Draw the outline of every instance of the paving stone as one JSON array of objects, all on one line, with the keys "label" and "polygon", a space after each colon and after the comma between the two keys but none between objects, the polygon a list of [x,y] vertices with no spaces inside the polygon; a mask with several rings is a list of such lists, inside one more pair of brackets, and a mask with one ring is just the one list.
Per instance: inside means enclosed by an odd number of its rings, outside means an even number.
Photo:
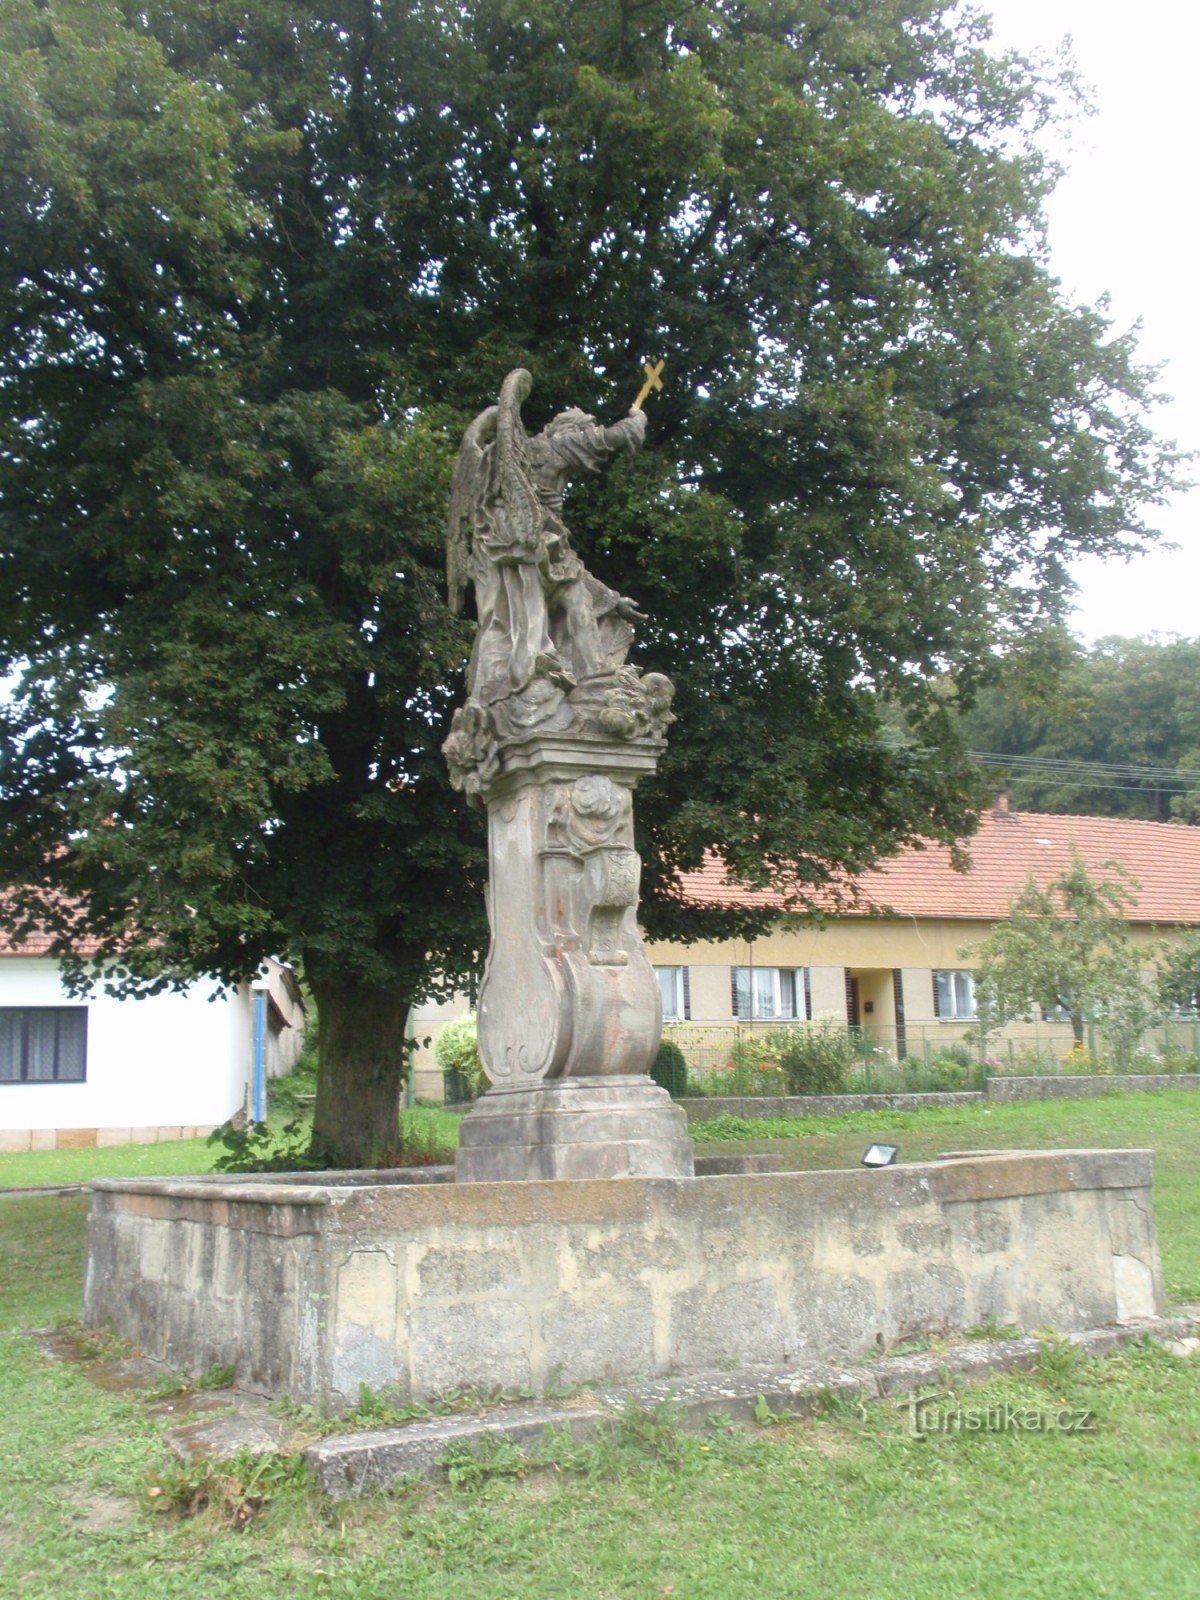
[{"label": "paving stone", "polygon": [[281,1421],[270,1414],[264,1401],[243,1395],[238,1401],[236,1410],[220,1415],[215,1415],[168,1430],[165,1435],[166,1444],[182,1462],[187,1463],[202,1459],[224,1462],[244,1451],[256,1457],[278,1451],[284,1444],[288,1431]]}]

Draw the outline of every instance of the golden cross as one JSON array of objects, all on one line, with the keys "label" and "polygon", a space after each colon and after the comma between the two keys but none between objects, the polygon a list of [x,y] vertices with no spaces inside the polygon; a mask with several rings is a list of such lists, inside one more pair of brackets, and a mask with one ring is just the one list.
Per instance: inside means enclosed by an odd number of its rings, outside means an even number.
[{"label": "golden cross", "polygon": [[643,370],[646,376],[644,383],[631,407],[631,411],[641,411],[644,402],[653,391],[664,389],[661,375],[665,362],[661,360],[654,364],[647,362],[643,364]]}]

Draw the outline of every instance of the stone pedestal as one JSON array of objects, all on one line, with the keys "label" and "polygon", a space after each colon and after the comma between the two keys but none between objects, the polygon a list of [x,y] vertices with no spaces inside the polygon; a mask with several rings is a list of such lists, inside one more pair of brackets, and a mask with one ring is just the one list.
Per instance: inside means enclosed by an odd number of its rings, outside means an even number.
[{"label": "stone pedestal", "polygon": [[687,1116],[662,1088],[643,1075],[581,1077],[551,1080],[534,1088],[492,1088],[463,1121],[456,1161],[456,1177],[458,1182],[619,1177],[682,1177],[694,1173],[693,1145],[687,1134]]},{"label": "stone pedestal", "polygon": [[491,941],[478,1001],[478,1050],[493,1087],[463,1121],[455,1172],[460,1181],[692,1175],[695,1167],[684,1114],[648,1076],[661,1036],[661,995],[636,925],[641,860],[634,849],[632,792],[638,778],[655,770],[661,739],[619,740],[541,730],[503,746],[481,795],[490,819],[488,907]]}]

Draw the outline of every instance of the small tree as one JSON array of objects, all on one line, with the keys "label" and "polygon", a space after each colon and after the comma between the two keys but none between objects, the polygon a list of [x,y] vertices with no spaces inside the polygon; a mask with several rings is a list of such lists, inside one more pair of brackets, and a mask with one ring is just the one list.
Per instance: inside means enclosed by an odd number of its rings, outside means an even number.
[{"label": "small tree", "polygon": [[1200,929],[1192,929],[1180,942],[1165,946],[1158,976],[1158,999],[1163,1011],[1175,1014],[1195,1015],[1200,1009]]},{"label": "small tree", "polygon": [[1139,963],[1139,953],[1132,946],[1125,910],[1134,902],[1136,883],[1118,861],[1102,862],[1105,877],[1093,876],[1074,849],[1069,868],[1043,889],[1030,877],[1025,887],[1010,903],[1008,920],[998,925],[985,941],[968,951],[977,961],[977,1002],[989,1031],[1013,1019],[1032,1020],[1036,1006],[1044,1016],[1060,1010],[1069,1019],[1076,1045],[1082,1045],[1087,1021],[1103,1021],[1116,1057],[1123,1063],[1141,1033],[1156,1017],[1151,986]]}]

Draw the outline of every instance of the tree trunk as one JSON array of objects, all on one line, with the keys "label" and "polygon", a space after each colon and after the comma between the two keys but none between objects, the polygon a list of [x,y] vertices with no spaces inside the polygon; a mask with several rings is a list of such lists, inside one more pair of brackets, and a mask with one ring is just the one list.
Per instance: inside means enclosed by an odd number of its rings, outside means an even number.
[{"label": "tree trunk", "polygon": [[314,1148],[344,1168],[369,1168],[397,1148],[400,1096],[408,1060],[405,1043],[409,1003],[407,988],[384,989],[326,979],[307,970],[306,974],[317,1006],[319,1035],[317,1092],[313,1129]]}]

